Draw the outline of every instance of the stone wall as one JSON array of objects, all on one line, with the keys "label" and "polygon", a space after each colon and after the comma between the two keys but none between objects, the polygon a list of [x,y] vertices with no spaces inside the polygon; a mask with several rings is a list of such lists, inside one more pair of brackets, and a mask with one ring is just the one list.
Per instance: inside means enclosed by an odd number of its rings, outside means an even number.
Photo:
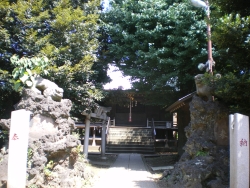
[{"label": "stone wall", "polygon": [[[40,187],[46,188],[47,187],[73,188],[78,187],[82,187],[87,180],[92,176],[86,169],[87,162],[81,154],[80,142],[78,137],[71,134],[74,129],[74,122],[70,117],[70,112],[72,104],[70,100],[66,99],[63,99],[59,102],[54,101],[39,94],[29,89],[24,89],[22,95],[22,100],[15,106],[16,110],[21,109],[25,109],[32,112],[32,115],[30,125],[28,157],[27,180],[27,186]],[[8,150],[6,150],[0,154],[0,187],[6,187],[7,179],[7,170]],[[6,129],[7,129],[9,120],[1,120],[0,125]]]},{"label": "stone wall", "polygon": [[196,188],[224,188],[229,187],[229,163],[228,140],[228,130],[227,126],[228,113],[226,108],[217,101],[204,101],[199,97],[195,95],[190,104],[190,114],[191,122],[185,129],[187,141],[184,147],[184,152],[179,161],[175,165],[174,171],[165,172],[167,179],[168,187],[175,188],[185,187]]},{"label": "stone wall", "polygon": [[189,122],[190,122],[190,118],[189,107],[188,103],[182,107],[177,111],[178,125],[178,155],[182,155],[184,153],[184,149],[183,148],[187,140],[185,133],[185,127],[188,126]]}]

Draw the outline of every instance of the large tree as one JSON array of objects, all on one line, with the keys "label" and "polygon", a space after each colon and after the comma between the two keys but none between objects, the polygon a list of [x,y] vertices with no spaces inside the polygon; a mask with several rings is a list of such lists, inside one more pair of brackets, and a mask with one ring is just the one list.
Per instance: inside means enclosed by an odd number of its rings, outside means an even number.
[{"label": "large tree", "polygon": [[217,85],[216,94],[220,99],[224,101],[227,105],[231,107],[232,112],[250,113],[250,107],[249,109],[250,101],[249,95],[250,87],[250,1],[236,0],[227,1],[225,0],[215,0],[213,2],[216,7],[214,11],[217,19],[212,20],[213,30],[212,40],[216,44],[218,52],[218,56],[216,59],[216,70],[222,74],[222,79],[218,81]]},{"label": "large tree", "polygon": [[[168,1],[159,0],[155,1],[151,0],[140,1],[128,0],[114,0],[110,11],[103,15],[103,19],[106,24],[103,29],[106,36],[105,57],[110,57],[109,62],[113,61],[126,75],[132,75],[133,85],[135,89],[153,92],[156,93],[150,97],[161,103],[168,104],[168,101],[173,102],[173,96],[180,97],[190,92],[195,90],[194,85],[193,76],[199,73],[197,67],[198,63],[207,61],[206,32],[206,15],[203,10],[191,6],[190,1],[166,0]],[[233,112],[238,111],[238,112],[249,113],[250,98],[248,97],[250,88],[250,27],[250,2],[242,0],[240,1],[215,0],[210,2],[211,8],[211,18],[213,49],[213,57],[216,63],[214,71],[222,74],[222,78],[216,84],[216,96],[227,104]],[[170,99],[165,102],[164,99]]]},{"label": "large tree", "polygon": [[45,55],[50,61],[47,78],[55,82],[64,89],[64,98],[70,98],[73,102],[72,115],[79,116],[83,110],[89,109],[95,105],[95,101],[102,99],[102,84],[106,82],[108,78],[106,75],[107,65],[102,62],[98,61],[97,54],[100,44],[98,40],[100,5],[100,0],[56,0],[52,1],[42,0],[31,1],[27,0],[4,0],[0,2],[0,34],[1,38],[0,45],[0,76],[1,84],[0,88],[2,92],[0,100],[0,117],[3,116],[3,112],[9,113],[4,105],[6,100],[12,101],[16,102],[17,97],[12,98],[18,94],[10,88],[11,74],[14,68],[10,63],[10,57],[14,55],[29,57]]},{"label": "large tree", "polygon": [[200,72],[197,68],[198,63],[207,61],[206,40],[206,32],[205,11],[192,7],[189,2],[183,2],[176,0],[146,0],[142,1],[126,0],[122,1],[116,0],[111,2],[111,9],[102,15],[102,20],[107,24],[102,28],[107,38],[104,55],[108,61],[112,62],[122,70],[125,75],[130,75],[133,82],[133,88],[148,94],[148,103],[152,103],[164,105],[172,103],[176,99],[195,90],[194,80],[193,77]]}]

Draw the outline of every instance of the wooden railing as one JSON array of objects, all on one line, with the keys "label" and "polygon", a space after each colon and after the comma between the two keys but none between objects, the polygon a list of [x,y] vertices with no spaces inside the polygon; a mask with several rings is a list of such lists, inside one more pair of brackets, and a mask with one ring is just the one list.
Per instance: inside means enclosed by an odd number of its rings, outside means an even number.
[{"label": "wooden railing", "polygon": [[106,129],[106,136],[109,132],[109,127],[111,124],[111,122],[110,117],[108,117]]},{"label": "wooden railing", "polygon": [[115,117],[112,121],[110,118],[110,124],[108,125],[112,126],[115,126]]},{"label": "wooden railing", "polygon": [[107,143],[109,132],[109,128],[111,124],[111,121],[109,116],[108,119],[106,128],[105,141],[105,146]]},{"label": "wooden railing", "polygon": [[[165,143],[164,149],[168,148],[169,149],[177,148],[178,139],[170,137],[169,137],[167,133],[171,132],[173,134],[178,134],[178,129],[177,124],[173,124],[173,122],[171,121],[154,121],[153,117],[151,121],[147,120],[147,127],[152,129],[152,139],[154,140],[155,144],[155,148],[162,149],[160,145],[156,143],[163,142]],[[165,137],[160,137],[156,135],[156,132],[160,130],[161,131],[165,130]],[[173,145],[174,143],[174,146],[169,146],[170,144]]]},{"label": "wooden railing", "polygon": [[155,140],[156,130],[155,131],[154,119],[152,117],[152,128],[151,126],[152,132],[152,139]]},{"label": "wooden railing", "polygon": [[[109,130],[110,126],[115,126],[115,119],[113,120],[110,119],[110,117],[108,117],[107,120],[92,122],[91,121],[90,128],[94,129],[92,137],[89,138],[89,140],[92,140],[92,145],[96,145],[96,140],[101,140],[101,138],[96,138],[95,134],[95,130],[97,127],[101,128],[103,124],[106,124],[106,128],[105,135],[107,141],[107,137],[109,133]],[[77,123],[75,124],[76,128],[80,128],[84,129],[85,128],[85,124],[83,123]],[[85,139],[83,138],[85,137],[81,138],[81,139]]]},{"label": "wooden railing", "polygon": [[178,128],[177,127],[175,124],[173,127],[173,122],[171,121],[154,121],[154,119],[151,120],[151,121],[147,119],[147,127],[150,127],[154,126],[154,128],[176,128],[174,127]]}]

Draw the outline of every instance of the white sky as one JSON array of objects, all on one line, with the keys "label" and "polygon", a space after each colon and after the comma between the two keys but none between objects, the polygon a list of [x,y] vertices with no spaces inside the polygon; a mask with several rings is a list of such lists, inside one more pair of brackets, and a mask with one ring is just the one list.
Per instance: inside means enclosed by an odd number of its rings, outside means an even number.
[{"label": "white sky", "polygon": [[107,74],[109,75],[112,80],[111,82],[105,85],[104,84],[104,89],[118,89],[119,86],[122,86],[124,90],[132,88],[131,87],[131,83],[129,79],[131,77],[127,76],[125,77],[123,76],[121,71],[116,67],[112,65],[109,65],[109,69]]},{"label": "white sky", "polygon": [[[118,89],[119,86],[122,86],[124,90],[129,89],[131,89],[131,83],[129,79],[131,77],[127,76],[125,78],[122,74],[122,73],[118,68],[114,66],[109,64],[109,69],[107,74],[109,75],[112,80],[111,82],[105,85],[104,84],[104,89]],[[103,0],[104,4],[104,11],[108,10],[109,2],[109,0]]]},{"label": "white sky", "polygon": [[109,0],[102,0],[104,4],[104,11],[103,9],[104,12],[108,10],[109,6]]}]

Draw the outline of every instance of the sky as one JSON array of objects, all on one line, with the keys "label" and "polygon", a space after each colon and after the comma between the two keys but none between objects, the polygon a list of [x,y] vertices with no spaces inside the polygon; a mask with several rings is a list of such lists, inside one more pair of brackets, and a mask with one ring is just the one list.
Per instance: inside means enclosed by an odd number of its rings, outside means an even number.
[{"label": "sky", "polygon": [[109,64],[109,69],[107,73],[110,77],[112,80],[111,82],[105,85],[104,84],[104,89],[118,89],[119,86],[122,86],[123,88],[123,90],[129,89],[131,88],[131,84],[129,78],[131,77],[127,76],[123,77],[125,76],[123,76],[121,70],[120,72],[118,68],[114,66]]},{"label": "sky", "polygon": [[[109,65],[109,69],[107,73],[109,75],[112,80],[111,82],[105,85],[104,84],[104,89],[118,89],[118,87],[122,86],[124,90],[129,89],[131,88],[131,84],[129,78],[131,77],[127,76],[125,77],[123,76],[121,71],[116,67],[112,65]],[[109,2],[109,0],[103,0],[104,4],[104,11],[107,10],[108,10]]]},{"label": "sky", "polygon": [[109,0],[103,0],[102,1],[104,4],[103,3],[104,9],[103,11],[107,11],[109,6]]}]

